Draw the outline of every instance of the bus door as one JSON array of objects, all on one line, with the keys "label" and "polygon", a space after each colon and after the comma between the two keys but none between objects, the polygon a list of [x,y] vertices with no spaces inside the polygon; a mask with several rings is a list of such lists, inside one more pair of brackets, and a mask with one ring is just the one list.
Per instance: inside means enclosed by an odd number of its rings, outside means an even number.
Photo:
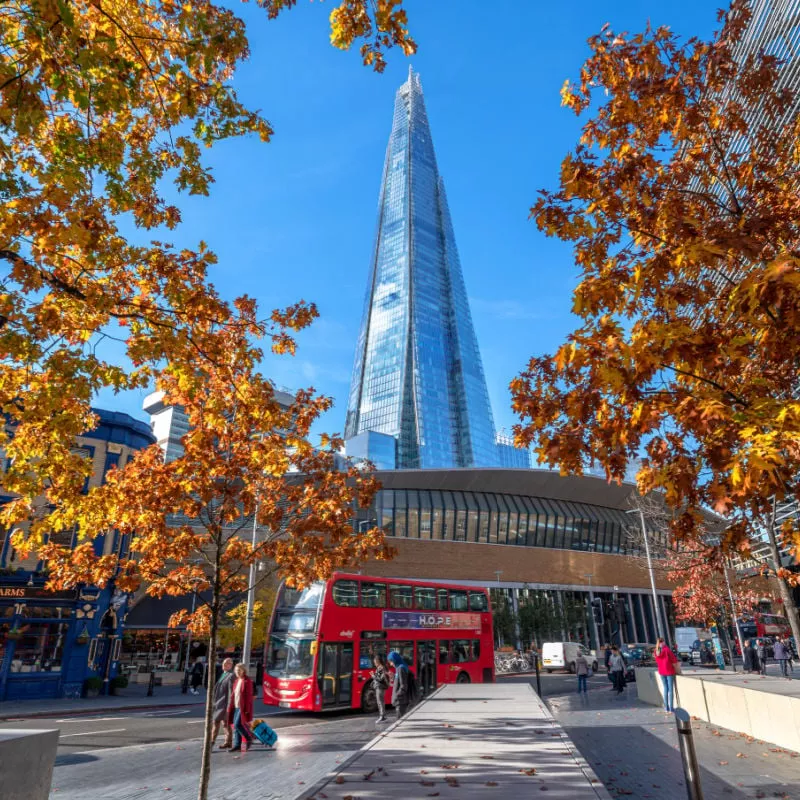
[{"label": "bus door", "polygon": [[339,643],[321,642],[320,647],[320,654],[318,658],[318,683],[321,692],[323,708],[343,705],[352,706],[353,661],[354,647],[353,642],[343,642]]},{"label": "bus door", "polygon": [[437,687],[437,642],[433,640],[417,642],[417,666],[416,673],[420,691],[424,697],[428,695]]}]

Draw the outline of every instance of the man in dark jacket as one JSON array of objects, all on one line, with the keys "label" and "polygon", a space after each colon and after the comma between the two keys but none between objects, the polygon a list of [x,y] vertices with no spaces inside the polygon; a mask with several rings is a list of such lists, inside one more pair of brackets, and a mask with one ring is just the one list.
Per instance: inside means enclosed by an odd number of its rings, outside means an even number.
[{"label": "man in dark jacket", "polygon": [[234,666],[232,658],[226,658],[222,663],[222,673],[215,685],[214,694],[212,744],[216,741],[221,725],[224,729],[225,739],[220,749],[229,749],[232,745],[232,728],[228,721],[228,709],[230,702],[234,674],[233,670]]},{"label": "man in dark jacket", "polygon": [[398,718],[402,717],[406,713],[409,703],[409,673],[408,668],[404,660],[400,654],[396,652],[391,652],[387,658],[395,668],[395,675],[392,694],[392,703],[396,709]]},{"label": "man in dark jacket", "polygon": [[766,675],[767,659],[768,656],[766,644],[763,639],[758,639],[756,643],[756,652],[759,664],[758,669],[761,675]]},{"label": "man in dark jacket", "polygon": [[743,654],[744,668],[745,672],[759,672],[760,669],[758,655],[750,640],[745,640],[745,645]]}]

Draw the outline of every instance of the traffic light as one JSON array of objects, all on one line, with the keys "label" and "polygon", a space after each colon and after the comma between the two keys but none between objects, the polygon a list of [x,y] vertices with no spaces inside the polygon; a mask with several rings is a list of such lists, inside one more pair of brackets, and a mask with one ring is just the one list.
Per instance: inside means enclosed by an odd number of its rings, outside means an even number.
[{"label": "traffic light", "polygon": [[600,598],[594,598],[591,602],[592,608],[592,612],[594,620],[597,624],[602,625],[604,624],[603,602]]}]

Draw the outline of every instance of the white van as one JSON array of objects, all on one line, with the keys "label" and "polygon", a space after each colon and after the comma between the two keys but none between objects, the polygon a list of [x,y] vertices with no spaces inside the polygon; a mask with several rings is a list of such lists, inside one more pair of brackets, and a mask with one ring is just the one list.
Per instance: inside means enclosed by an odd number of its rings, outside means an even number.
[{"label": "white van", "polygon": [[576,668],[576,659],[579,652],[585,656],[591,667],[593,672],[597,673],[598,665],[595,652],[587,649],[577,642],[551,642],[543,644],[541,654],[543,666],[549,674],[555,669],[563,669],[575,674]]}]

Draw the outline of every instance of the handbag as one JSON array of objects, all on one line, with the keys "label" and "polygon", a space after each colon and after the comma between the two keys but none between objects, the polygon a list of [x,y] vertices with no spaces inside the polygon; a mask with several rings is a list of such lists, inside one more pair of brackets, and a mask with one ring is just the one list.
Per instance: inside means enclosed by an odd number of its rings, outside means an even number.
[{"label": "handbag", "polygon": [[680,675],[682,674],[682,667],[680,661],[678,661],[674,663],[675,676]]}]

